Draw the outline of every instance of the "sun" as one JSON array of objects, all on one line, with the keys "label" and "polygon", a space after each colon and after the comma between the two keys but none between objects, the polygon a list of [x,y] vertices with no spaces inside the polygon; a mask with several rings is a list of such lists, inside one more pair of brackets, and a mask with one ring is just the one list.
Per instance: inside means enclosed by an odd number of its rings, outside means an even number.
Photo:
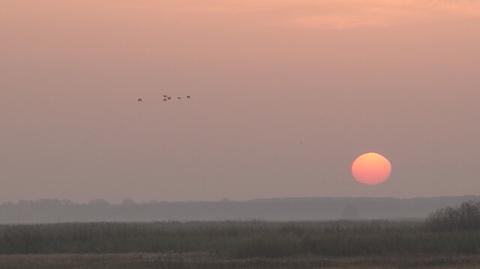
[{"label": "sun", "polygon": [[363,184],[372,185],[377,185],[383,183],[388,180],[391,174],[392,168],[391,162],[384,156],[378,153],[370,152],[360,156],[353,162],[352,167],[352,174],[356,181]]}]

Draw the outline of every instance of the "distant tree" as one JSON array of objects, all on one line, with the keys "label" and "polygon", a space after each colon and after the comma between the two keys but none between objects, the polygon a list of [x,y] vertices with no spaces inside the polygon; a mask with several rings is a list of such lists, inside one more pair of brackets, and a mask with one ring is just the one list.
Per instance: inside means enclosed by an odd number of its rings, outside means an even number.
[{"label": "distant tree", "polygon": [[105,200],[103,199],[94,199],[96,200],[92,200],[88,202],[88,205],[99,206],[101,206],[106,207],[111,205]]},{"label": "distant tree", "polygon": [[427,227],[433,230],[443,231],[464,230],[480,230],[480,201],[469,201],[463,203],[459,206],[455,207],[446,207],[435,211],[427,218],[426,223]]},{"label": "distant tree", "polygon": [[124,206],[132,206],[136,205],[136,203],[133,199],[129,198],[126,198],[122,200],[121,205]]}]

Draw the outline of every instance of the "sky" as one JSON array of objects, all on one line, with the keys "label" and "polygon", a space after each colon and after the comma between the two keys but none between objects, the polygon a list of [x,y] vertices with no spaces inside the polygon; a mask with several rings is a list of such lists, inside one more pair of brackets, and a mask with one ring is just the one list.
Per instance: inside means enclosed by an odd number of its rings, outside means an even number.
[{"label": "sky", "polygon": [[[480,1],[474,0],[202,0],[71,0],[3,0],[0,5],[0,201],[58,198],[86,201],[98,198],[117,201],[127,197],[140,201],[218,200],[225,198],[237,200],[271,197],[351,196],[381,197],[385,196],[404,197],[476,194],[480,192],[479,174],[480,130],[478,123],[480,92]],[[390,159],[394,171],[389,181],[379,186],[362,186],[353,180],[350,171],[351,162],[359,155],[371,151],[382,153]],[[163,103],[162,94],[177,96],[191,95],[193,99]]]}]

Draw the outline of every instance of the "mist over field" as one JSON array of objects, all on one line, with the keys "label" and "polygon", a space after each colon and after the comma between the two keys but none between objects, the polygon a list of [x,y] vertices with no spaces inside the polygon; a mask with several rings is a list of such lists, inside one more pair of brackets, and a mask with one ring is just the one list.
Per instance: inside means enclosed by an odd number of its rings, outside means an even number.
[{"label": "mist over field", "polygon": [[285,198],[251,200],[247,201],[234,201],[224,200],[216,202],[162,202],[154,201],[146,203],[136,203],[130,199],[126,199],[121,203],[113,204],[103,200],[94,200],[88,203],[76,203],[66,200],[54,200],[22,201],[15,203],[4,203],[0,205],[0,223],[44,223],[67,222],[140,222],[163,221],[248,221],[252,220],[271,221],[313,221],[348,220],[423,220],[436,210],[448,206],[456,206],[464,202],[480,198],[479,196],[463,196],[461,197],[441,197],[402,199],[390,198]]}]

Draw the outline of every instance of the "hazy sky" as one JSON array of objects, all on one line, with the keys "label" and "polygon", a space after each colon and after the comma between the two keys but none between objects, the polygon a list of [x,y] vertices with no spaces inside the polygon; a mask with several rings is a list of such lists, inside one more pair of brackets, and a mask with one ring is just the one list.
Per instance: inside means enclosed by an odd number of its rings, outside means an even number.
[{"label": "hazy sky", "polygon": [[[473,0],[154,0],[2,0],[0,4],[0,201],[57,197],[84,201],[101,197],[114,201],[127,197],[139,200],[206,200],[296,196],[394,196],[398,197],[475,194],[480,193],[480,124],[480,1]],[[358,154],[375,150],[389,157],[393,165],[393,177],[385,184],[374,187],[360,186],[350,176],[350,164]],[[163,103],[161,95],[192,95],[191,101]],[[143,105],[136,102],[138,97],[144,97]]]}]

